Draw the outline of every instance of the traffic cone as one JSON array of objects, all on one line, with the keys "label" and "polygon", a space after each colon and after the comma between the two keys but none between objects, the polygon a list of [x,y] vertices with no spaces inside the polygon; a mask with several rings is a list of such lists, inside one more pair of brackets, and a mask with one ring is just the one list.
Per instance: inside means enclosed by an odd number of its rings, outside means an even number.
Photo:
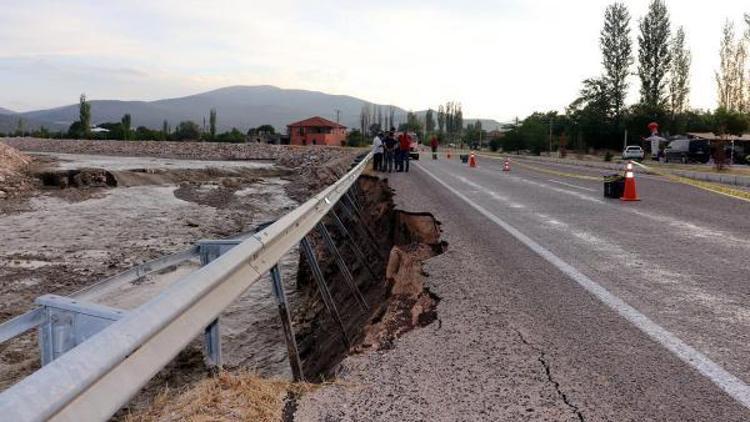
[{"label": "traffic cone", "polygon": [[623,195],[620,199],[623,201],[639,201],[636,190],[636,186],[632,162],[628,162],[626,166],[624,191]]},{"label": "traffic cone", "polygon": [[511,171],[511,167],[510,162],[508,158],[505,158],[503,165],[503,169],[501,169],[505,172],[509,172]]},{"label": "traffic cone", "polygon": [[476,161],[475,154],[472,152],[471,151],[469,158],[469,167],[476,167]]}]

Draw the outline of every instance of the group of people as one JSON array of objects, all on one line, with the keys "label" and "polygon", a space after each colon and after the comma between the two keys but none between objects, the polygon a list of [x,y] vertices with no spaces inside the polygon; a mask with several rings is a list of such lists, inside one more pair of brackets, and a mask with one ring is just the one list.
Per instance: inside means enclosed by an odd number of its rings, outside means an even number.
[{"label": "group of people", "polygon": [[396,137],[394,128],[387,132],[379,132],[374,138],[372,143],[373,153],[373,165],[375,171],[388,172],[409,172],[410,151],[412,142],[411,136],[405,131]]}]

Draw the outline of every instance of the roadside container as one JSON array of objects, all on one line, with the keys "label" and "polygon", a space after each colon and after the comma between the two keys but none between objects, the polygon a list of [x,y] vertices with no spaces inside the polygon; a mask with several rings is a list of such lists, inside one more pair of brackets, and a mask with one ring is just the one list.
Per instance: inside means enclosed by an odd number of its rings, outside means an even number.
[{"label": "roadside container", "polygon": [[468,161],[468,154],[461,154],[460,157],[462,163],[467,163]]},{"label": "roadside container", "polygon": [[623,196],[624,190],[625,178],[619,174],[604,175],[604,197],[611,198],[619,198]]}]

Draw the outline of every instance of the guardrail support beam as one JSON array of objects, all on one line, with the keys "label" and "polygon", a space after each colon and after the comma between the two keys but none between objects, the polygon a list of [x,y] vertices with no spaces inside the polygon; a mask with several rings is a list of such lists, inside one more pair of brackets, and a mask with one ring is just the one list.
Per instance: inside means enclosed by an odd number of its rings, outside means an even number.
[{"label": "guardrail support beam", "polygon": [[345,194],[339,203],[347,215],[353,220],[358,221],[357,227],[361,229],[370,240],[372,243],[372,248],[381,260],[386,260],[379,248],[377,247],[378,241],[376,237],[364,220],[363,216],[355,207],[353,203],[349,200],[349,205],[347,205],[345,199],[349,199]]},{"label": "guardrail support beam", "polygon": [[350,348],[350,342],[345,327],[334,302],[316,258],[314,252],[307,236],[306,236],[300,241],[300,245],[304,252],[314,278],[318,286],[321,297],[329,313],[332,317],[339,327],[342,335],[342,339],[347,349]]},{"label": "guardrail support beam", "polygon": [[216,368],[220,369],[223,365],[222,359],[220,325],[220,320],[217,318],[204,330],[204,349],[206,365],[211,369]]},{"label": "guardrail support beam", "polygon": [[347,266],[345,261],[332,238],[329,232],[323,223],[321,222],[317,224],[317,229],[330,251],[334,256],[337,265],[344,278],[347,285],[363,310],[367,310],[369,307],[366,300],[357,286],[353,277]]},{"label": "guardrail support beam", "polygon": [[277,303],[279,314],[282,324],[288,353],[288,357],[291,368],[294,381],[304,381],[304,375],[302,369],[302,364],[300,359],[296,340],[292,326],[290,314],[288,308],[288,304],[282,282],[281,273],[277,264],[272,267],[270,271],[273,292]]},{"label": "guardrail support beam", "polygon": [[374,280],[378,278],[369,261],[367,260],[362,251],[358,246],[352,234],[347,228],[336,212],[332,209],[329,214],[334,221],[337,227],[344,235],[347,238],[350,248],[357,258],[361,265],[365,267],[371,275]]}]

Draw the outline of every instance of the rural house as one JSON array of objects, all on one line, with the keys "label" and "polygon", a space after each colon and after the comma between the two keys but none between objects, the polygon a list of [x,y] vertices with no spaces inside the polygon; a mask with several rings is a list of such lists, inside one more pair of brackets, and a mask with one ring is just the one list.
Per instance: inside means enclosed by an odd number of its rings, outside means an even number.
[{"label": "rural house", "polygon": [[346,127],[335,122],[317,116],[287,125],[291,145],[328,145],[341,146],[345,144],[346,138]]}]

